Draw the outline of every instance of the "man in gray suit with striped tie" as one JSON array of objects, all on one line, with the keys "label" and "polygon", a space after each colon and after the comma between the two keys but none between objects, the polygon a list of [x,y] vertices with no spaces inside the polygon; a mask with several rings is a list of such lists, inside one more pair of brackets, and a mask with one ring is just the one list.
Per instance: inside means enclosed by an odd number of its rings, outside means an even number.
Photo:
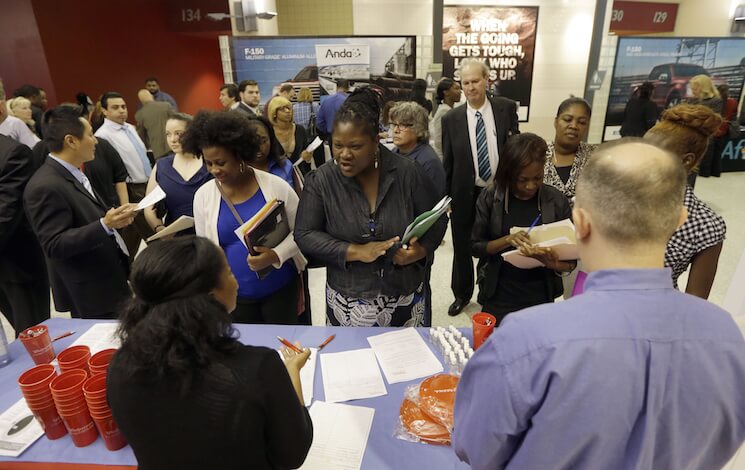
[{"label": "man in gray suit with striped tie", "polygon": [[506,98],[498,97],[488,97],[486,93],[488,82],[489,69],[484,63],[476,60],[466,60],[460,68],[461,85],[468,102],[465,106],[459,106],[448,112],[442,119],[442,137],[443,161],[446,173],[447,194],[452,197],[451,231],[453,236],[454,256],[451,285],[455,299],[447,313],[452,316],[458,315],[470,301],[475,283],[471,250],[471,232],[474,219],[474,207],[481,190],[490,183],[496,171],[500,153],[508,137],[519,132],[516,102]]}]

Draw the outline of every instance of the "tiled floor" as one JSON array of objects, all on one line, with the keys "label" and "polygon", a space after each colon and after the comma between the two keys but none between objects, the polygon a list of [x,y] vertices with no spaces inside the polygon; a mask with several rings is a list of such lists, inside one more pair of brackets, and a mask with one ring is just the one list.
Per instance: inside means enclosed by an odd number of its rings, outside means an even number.
[{"label": "tiled floor", "polygon": [[[718,271],[709,300],[722,306],[732,276],[745,246],[745,173],[728,173],[719,178],[698,178],[696,194],[724,218],[727,224],[727,238],[720,258]],[[444,245],[437,250],[431,281],[433,296],[433,324],[446,326],[452,324],[459,327],[470,326],[470,316],[478,310],[478,305],[473,302],[457,317],[448,317],[447,308],[453,299],[450,287],[451,266],[453,253],[449,230]],[[325,271],[321,269],[313,269],[310,275],[310,284],[314,325],[321,325],[325,323]],[[745,446],[726,466],[722,470],[745,470]],[[12,338],[12,330],[3,317],[2,322],[8,336]],[[745,316],[737,318],[742,331],[745,332]],[[52,316],[69,317],[69,314],[55,312]],[[685,286],[686,279],[685,274],[679,284]]]}]

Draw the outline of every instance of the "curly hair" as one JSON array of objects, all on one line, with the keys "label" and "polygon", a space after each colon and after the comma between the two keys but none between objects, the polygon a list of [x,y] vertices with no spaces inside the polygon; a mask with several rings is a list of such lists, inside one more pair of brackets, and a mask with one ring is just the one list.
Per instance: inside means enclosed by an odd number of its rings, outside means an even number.
[{"label": "curly hair", "polygon": [[389,121],[397,121],[400,123],[409,124],[417,137],[417,142],[428,142],[429,138],[429,122],[428,113],[426,109],[417,103],[412,101],[400,102],[394,105],[390,111],[390,117]]},{"label": "curly hair", "polygon": [[697,160],[701,159],[706,151],[710,137],[720,128],[722,117],[705,105],[680,104],[664,111],[659,122],[645,134],[645,138],[679,156],[683,156],[687,153],[693,153]]},{"label": "curly hair", "polygon": [[199,370],[209,365],[211,356],[216,352],[230,353],[238,347],[237,336],[226,308],[209,294],[219,283],[226,262],[220,248],[205,238],[191,236],[162,241],[149,246],[134,260],[130,281],[134,296],[120,316],[121,323],[117,332],[123,343],[116,361],[129,374],[144,380],[165,381],[182,393],[186,392]]},{"label": "curly hair", "polygon": [[342,123],[351,123],[361,128],[363,132],[376,139],[379,131],[379,122],[381,110],[381,97],[374,91],[366,87],[364,88],[358,88],[348,96],[334,117],[333,128],[335,128]]},{"label": "curly hair", "polygon": [[211,147],[221,147],[234,155],[237,159],[249,164],[255,161],[259,148],[259,143],[255,130],[250,127],[248,119],[242,113],[235,111],[220,112],[206,111],[199,111],[187,129],[181,140],[183,151],[199,156],[203,156],[203,149]]},{"label": "curly hair", "polygon": [[271,124],[267,118],[263,116],[249,118],[249,126],[255,133],[259,126],[263,126],[266,130],[269,137],[270,149],[269,154],[266,158],[270,161],[275,161],[280,167],[284,167],[284,160],[286,160],[285,153],[283,148],[278,140]]}]

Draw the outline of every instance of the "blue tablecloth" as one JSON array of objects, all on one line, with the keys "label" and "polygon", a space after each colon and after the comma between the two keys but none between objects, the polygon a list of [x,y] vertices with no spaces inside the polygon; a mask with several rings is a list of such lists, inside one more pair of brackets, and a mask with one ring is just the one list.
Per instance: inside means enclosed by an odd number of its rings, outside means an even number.
[{"label": "blue tablecloth", "polygon": [[[464,469],[469,467],[457,459],[451,447],[435,446],[404,441],[393,436],[405,387],[420,380],[396,384],[386,384],[388,395],[345,403],[375,408],[375,413],[369,440],[362,463],[362,469]],[[237,325],[242,343],[276,348],[280,345],[276,339],[278,335],[293,341],[299,341],[305,346],[316,346],[332,333],[337,336],[322,352],[337,352],[370,347],[365,338],[388,331],[394,328],[353,328],[264,325]],[[134,454],[129,446],[115,452],[108,451],[100,438],[88,447],[80,448],[74,447],[69,435],[54,441],[42,437],[18,458],[14,459],[0,456],[0,461],[31,462],[53,462],[110,465],[136,465]],[[22,397],[17,381],[18,376],[34,364],[19,341],[14,341],[9,347],[13,362],[0,370],[0,410],[5,410]],[[68,319],[52,319],[45,322],[52,337],[73,329],[76,334],[58,341],[54,345],[57,353],[69,346],[95,323],[100,321]],[[314,400],[324,400],[321,365],[319,360],[316,370],[314,386]],[[426,329],[419,329],[428,345]],[[471,331],[463,331],[470,337]]]}]

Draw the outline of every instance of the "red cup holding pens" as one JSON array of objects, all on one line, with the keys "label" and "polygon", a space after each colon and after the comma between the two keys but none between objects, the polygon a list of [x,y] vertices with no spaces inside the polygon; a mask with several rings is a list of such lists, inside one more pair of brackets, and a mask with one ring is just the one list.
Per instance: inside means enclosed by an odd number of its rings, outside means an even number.
[{"label": "red cup holding pens", "polygon": [[484,312],[480,312],[473,315],[472,320],[474,350],[477,350],[492,333],[496,325],[496,318],[492,315]]},{"label": "red cup holding pens", "polygon": [[19,338],[31,357],[37,365],[43,364],[47,364],[53,361],[56,355],[53,348],[51,339],[46,325],[37,325],[24,330],[19,334]]}]

